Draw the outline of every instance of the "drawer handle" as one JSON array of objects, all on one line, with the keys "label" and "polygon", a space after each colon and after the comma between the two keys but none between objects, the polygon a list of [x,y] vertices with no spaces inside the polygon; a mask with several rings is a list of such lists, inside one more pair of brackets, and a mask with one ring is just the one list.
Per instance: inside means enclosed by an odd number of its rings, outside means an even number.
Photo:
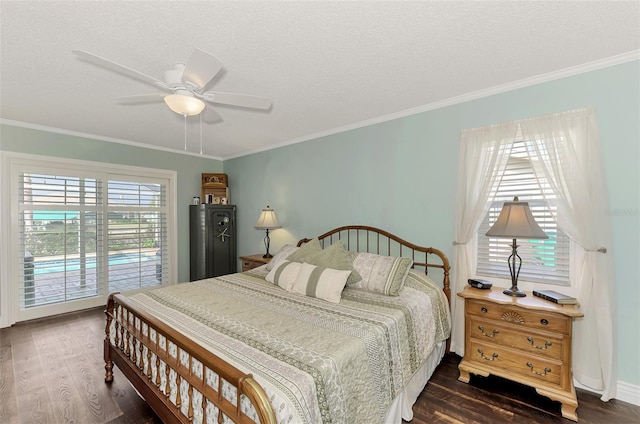
[{"label": "drawer handle", "polygon": [[534,340],[533,338],[529,336],[527,339],[535,349],[545,350],[552,345],[552,342],[546,340],[544,346],[539,346],[534,344]]},{"label": "drawer handle", "polygon": [[540,319],[542,320],[540,321],[542,325],[548,325],[548,320],[544,319]]},{"label": "drawer handle", "polygon": [[492,332],[492,334],[488,334],[484,332],[484,329],[482,325],[479,325],[478,328],[482,333],[482,335],[488,337],[492,338],[496,336],[495,335],[499,333],[499,331],[498,329],[494,329]]},{"label": "drawer handle", "polygon": [[530,369],[533,374],[540,376],[546,376],[548,372],[549,374],[551,371],[552,370],[548,367],[545,367],[544,372],[545,373],[539,373],[541,372],[534,371],[533,367],[534,367],[532,363],[531,362],[527,362],[527,364],[526,364]]},{"label": "drawer handle", "polygon": [[481,310],[482,313],[487,313],[488,310],[486,309],[488,308],[482,307]]},{"label": "drawer handle", "polygon": [[483,359],[490,361],[494,361],[497,357],[498,359],[498,355],[497,353],[493,353],[491,358],[485,356],[482,349],[478,349],[478,351]]}]

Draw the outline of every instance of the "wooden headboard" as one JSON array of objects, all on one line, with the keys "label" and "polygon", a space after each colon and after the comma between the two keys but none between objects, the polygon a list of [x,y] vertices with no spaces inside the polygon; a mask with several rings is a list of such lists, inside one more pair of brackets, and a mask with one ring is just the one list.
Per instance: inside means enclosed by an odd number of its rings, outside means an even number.
[{"label": "wooden headboard", "polygon": [[[383,230],[374,227],[349,225],[333,229],[317,237],[323,248],[341,239],[345,248],[350,251],[375,253],[380,255],[409,257],[414,261],[413,268],[424,268],[425,274],[428,274],[430,268],[442,269],[443,275],[443,291],[451,305],[450,277],[449,279],[450,265],[447,256],[440,250],[430,247],[424,247],[413,244]],[[299,240],[297,247],[313,239],[306,238]]]}]

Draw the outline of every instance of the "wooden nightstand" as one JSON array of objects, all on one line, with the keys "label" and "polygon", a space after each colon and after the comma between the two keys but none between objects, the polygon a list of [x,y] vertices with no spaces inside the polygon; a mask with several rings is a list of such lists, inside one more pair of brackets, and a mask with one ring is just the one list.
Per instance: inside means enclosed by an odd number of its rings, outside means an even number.
[{"label": "wooden nightstand", "polygon": [[265,264],[269,263],[272,258],[264,258],[262,254],[255,254],[257,255],[241,256],[240,258],[242,262],[242,272],[258,267]]},{"label": "wooden nightstand", "polygon": [[513,297],[502,294],[503,288],[494,288],[483,290],[468,286],[457,295],[465,299],[465,354],[459,366],[459,380],[468,383],[470,378],[470,373],[485,376],[491,374],[522,383],[535,388],[538,393],[561,403],[562,417],[577,421],[576,410],[578,406],[571,368],[572,318],[584,316],[575,305],[560,305],[534,296],[528,291],[526,297]]}]

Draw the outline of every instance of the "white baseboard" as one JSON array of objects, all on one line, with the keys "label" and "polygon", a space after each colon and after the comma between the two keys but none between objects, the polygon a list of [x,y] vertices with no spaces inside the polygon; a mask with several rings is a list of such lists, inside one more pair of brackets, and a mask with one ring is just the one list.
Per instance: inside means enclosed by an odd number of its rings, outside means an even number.
[{"label": "white baseboard", "polygon": [[[640,407],[640,386],[632,384],[618,380],[617,384],[616,393],[615,399],[629,403]],[[584,386],[574,379],[574,384],[576,388],[578,388],[589,391],[593,393],[602,394],[602,391],[595,390],[591,388]]]},{"label": "white baseboard", "polygon": [[631,384],[626,382],[618,381],[616,399],[639,406],[640,406],[640,386]]}]

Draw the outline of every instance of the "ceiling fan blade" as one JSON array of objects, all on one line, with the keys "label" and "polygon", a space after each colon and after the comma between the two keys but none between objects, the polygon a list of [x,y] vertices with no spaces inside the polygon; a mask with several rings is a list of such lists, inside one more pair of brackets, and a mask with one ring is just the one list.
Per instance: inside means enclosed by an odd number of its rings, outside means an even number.
[{"label": "ceiling fan blade", "polygon": [[82,50],[72,50],[72,52],[81,58],[107,69],[114,71],[138,80],[154,86],[166,89],[171,89],[162,81],[140,72],[121,65],[112,61]]},{"label": "ceiling fan blade", "polygon": [[160,102],[164,100],[165,94],[149,94],[147,95],[138,95],[121,97],[116,99],[119,103],[126,104],[134,104],[151,103]]},{"label": "ceiling fan blade", "polygon": [[209,102],[251,108],[267,110],[271,107],[272,101],[267,98],[257,96],[234,93],[229,93],[213,91],[202,93],[202,98]]},{"label": "ceiling fan blade", "polygon": [[202,115],[202,117],[203,121],[210,124],[211,123],[222,121],[222,117],[215,111],[213,107],[207,107],[203,110]]},{"label": "ceiling fan blade", "polygon": [[222,62],[214,56],[200,49],[196,48],[190,57],[184,69],[182,77],[182,81],[186,84],[190,85],[193,89],[202,90],[209,83],[222,68],[223,66]]}]

